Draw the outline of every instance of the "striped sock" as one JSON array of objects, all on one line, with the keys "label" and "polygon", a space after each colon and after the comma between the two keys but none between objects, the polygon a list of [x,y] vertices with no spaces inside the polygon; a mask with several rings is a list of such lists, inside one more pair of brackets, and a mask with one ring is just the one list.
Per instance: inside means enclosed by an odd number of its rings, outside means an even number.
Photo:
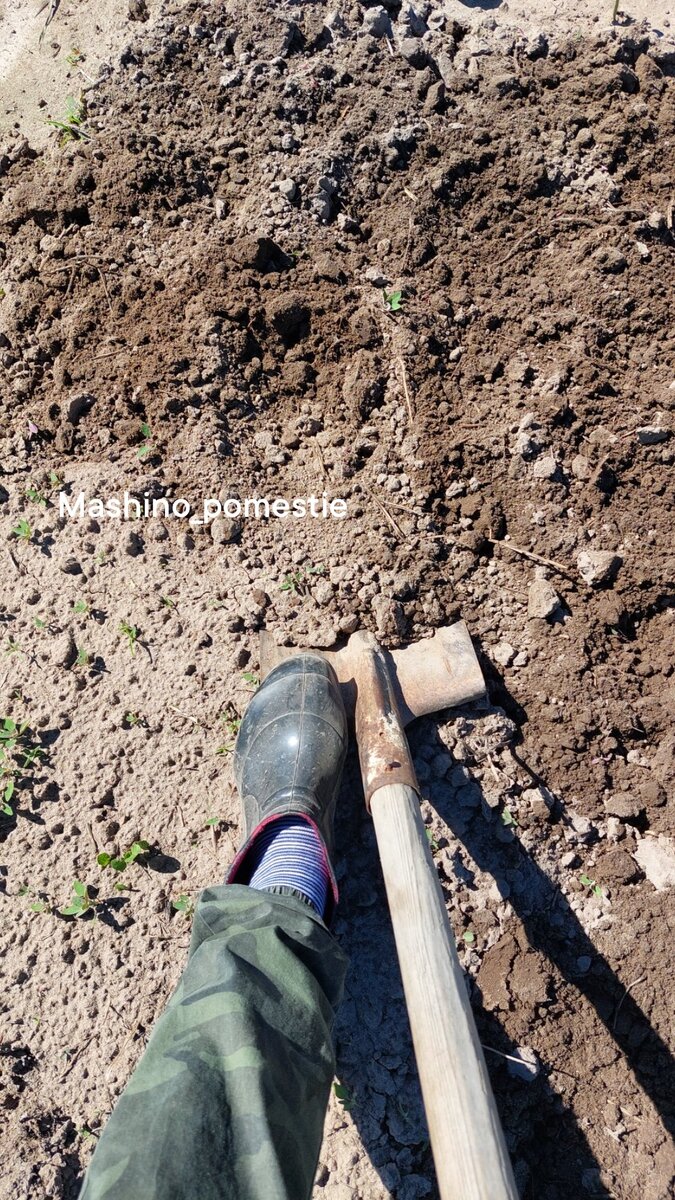
[{"label": "striped sock", "polygon": [[311,903],[322,918],[324,914],[329,885],[329,875],[325,851],[318,835],[312,825],[303,818],[293,815],[275,819],[262,829],[252,849],[252,874],[249,881],[250,887],[260,890],[283,886],[297,890]]}]

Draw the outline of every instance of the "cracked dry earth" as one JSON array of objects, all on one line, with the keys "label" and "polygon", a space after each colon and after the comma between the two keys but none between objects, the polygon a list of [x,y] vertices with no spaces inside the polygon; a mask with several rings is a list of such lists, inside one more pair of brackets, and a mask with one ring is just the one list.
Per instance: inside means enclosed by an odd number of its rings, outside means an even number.
[{"label": "cracked dry earth", "polygon": [[[433,3],[379,7],[168,2],[135,25],[109,76],[85,92],[87,137],[35,150],[17,128],[5,129],[0,164],[0,256],[2,716],[25,726],[2,768],[21,767],[0,824],[2,1200],[74,1200],[94,1143],[184,965],[195,893],[222,875],[237,843],[237,806],[228,750],[258,673],[258,631],[264,626],[285,644],[335,647],[359,625],[394,647],[463,616],[473,634],[490,689],[486,704],[425,719],[410,730],[432,850],[444,890],[522,1197],[667,1200],[673,1193],[673,698],[673,168],[675,44],[666,32],[629,22],[557,33],[470,12],[464,24]],[[353,960],[336,1032],[339,1093],[331,1098],[314,1200],[410,1200],[437,1195],[372,830],[350,761],[339,814],[340,939]],[[58,493],[105,497],[127,491],[143,498],[181,498],[321,495],[347,501],[345,520],[117,520],[59,516]],[[116,880],[96,855],[125,852],[140,838],[150,848]],[[63,915],[77,879],[95,904],[83,916]]]}]

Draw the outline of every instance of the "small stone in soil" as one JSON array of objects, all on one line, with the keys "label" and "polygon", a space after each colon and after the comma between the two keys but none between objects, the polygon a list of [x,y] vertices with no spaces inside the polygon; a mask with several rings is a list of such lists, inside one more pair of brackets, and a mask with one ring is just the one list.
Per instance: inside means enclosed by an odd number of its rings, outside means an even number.
[{"label": "small stone in soil", "polygon": [[293,179],[287,178],[278,183],[278,191],[284,198],[290,202],[294,200],[297,194],[297,185]]},{"label": "small stone in soil", "polygon": [[515,648],[506,642],[500,642],[493,648],[492,655],[493,659],[502,667],[508,667],[512,662],[516,654]]},{"label": "small stone in soil", "polygon": [[664,425],[662,414],[658,414],[657,418],[653,424],[641,426],[637,430],[638,441],[643,445],[652,445],[661,443],[667,440],[670,436],[670,430]]},{"label": "small stone in soil", "polygon": [[237,518],[217,517],[211,524],[210,529],[212,540],[217,545],[221,545],[226,544],[235,540],[241,530],[241,523]]},{"label": "small stone in soil", "polygon": [[390,17],[384,8],[377,6],[364,11],[363,15],[362,32],[374,38],[378,39],[387,36],[392,37],[392,29]]},{"label": "small stone in soil", "polygon": [[616,573],[622,561],[619,555],[609,551],[581,551],[577,558],[577,568],[584,581],[592,586],[598,586],[610,580]]},{"label": "small stone in soil", "polygon": [[629,792],[619,792],[604,799],[604,807],[606,812],[612,816],[620,818],[624,820],[638,817],[644,806],[643,802],[633,793]]},{"label": "small stone in soil", "polygon": [[[516,1048],[511,1056],[507,1061],[507,1071],[513,1077],[529,1083],[533,1082],[537,1077],[540,1069],[536,1052],[530,1047],[522,1046]],[[514,1058],[520,1060],[515,1063]]]},{"label": "small stone in soil", "polygon": [[530,584],[528,590],[528,617],[535,619],[545,619],[549,617],[556,611],[560,604],[560,597],[550,582],[542,578],[535,578]]},{"label": "small stone in soil", "polygon": [[635,858],[649,881],[657,891],[675,886],[675,840],[662,836],[657,837],[647,836],[640,841],[635,852]]},{"label": "small stone in soil", "polygon": [[546,455],[537,459],[533,467],[533,477],[541,479],[553,479],[557,473],[558,467],[555,458],[551,455]]}]

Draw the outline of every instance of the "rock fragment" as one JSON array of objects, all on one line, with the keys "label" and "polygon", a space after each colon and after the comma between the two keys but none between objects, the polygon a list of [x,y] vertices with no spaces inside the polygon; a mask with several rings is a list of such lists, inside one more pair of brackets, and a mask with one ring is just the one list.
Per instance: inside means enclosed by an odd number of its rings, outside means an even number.
[{"label": "rock fragment", "polygon": [[287,201],[291,202],[297,197],[297,184],[292,178],[285,178],[278,185],[278,191]]},{"label": "rock fragment", "polygon": [[542,455],[534,464],[532,471],[534,478],[551,480],[557,475],[558,467],[555,457],[550,454],[546,455]]},{"label": "rock fragment", "polygon": [[542,785],[536,787],[525,789],[521,795],[521,799],[529,805],[535,817],[540,820],[547,820],[553,810],[555,803],[555,795]]},{"label": "rock fragment", "polygon": [[425,46],[419,39],[407,37],[402,39],[399,45],[400,53],[410,66],[417,70],[422,70],[427,66],[428,60],[428,55]]},{"label": "rock fragment", "polygon": [[502,667],[508,667],[512,662],[516,654],[514,647],[506,642],[500,642],[494,648],[492,652],[493,659]]},{"label": "rock fragment", "polygon": [[238,85],[242,82],[243,74],[239,68],[228,71],[222,74],[219,81],[219,87],[222,91]]},{"label": "rock fragment", "polygon": [[637,435],[639,443],[646,446],[658,444],[667,441],[671,435],[671,430],[664,424],[664,415],[660,412],[653,423],[639,427],[637,430]]},{"label": "rock fragment", "polygon": [[365,10],[363,14],[363,22],[361,28],[363,33],[377,39],[392,36],[392,29],[391,20],[386,10],[380,6],[376,6]]},{"label": "rock fragment", "polygon": [[586,583],[592,586],[599,586],[613,579],[622,561],[618,554],[608,551],[581,551],[577,558],[577,567],[581,576]]},{"label": "rock fragment", "polygon": [[546,578],[538,577],[531,582],[528,589],[528,618],[533,619],[539,619],[544,620],[553,615],[560,606],[560,597],[551,583]]},{"label": "rock fragment", "polygon": [[675,840],[661,835],[657,837],[647,836],[640,841],[635,851],[635,858],[646,877],[656,890],[664,890],[675,885]]},{"label": "rock fragment", "polygon": [[575,478],[584,481],[590,479],[591,473],[591,464],[586,456],[578,455],[572,460],[571,467],[572,473]]},{"label": "rock fragment", "polygon": [[210,526],[211,536],[215,545],[223,545],[235,541],[241,531],[242,523],[238,518],[232,518],[221,516],[214,519]]},{"label": "rock fragment", "polygon": [[540,1071],[539,1063],[536,1053],[531,1047],[525,1046],[516,1047],[512,1054],[507,1060],[507,1071],[512,1077],[530,1083],[536,1079]]},{"label": "rock fragment", "polygon": [[633,793],[629,792],[618,792],[604,800],[604,807],[607,814],[624,820],[629,820],[633,818],[637,818],[644,807],[643,801]]}]

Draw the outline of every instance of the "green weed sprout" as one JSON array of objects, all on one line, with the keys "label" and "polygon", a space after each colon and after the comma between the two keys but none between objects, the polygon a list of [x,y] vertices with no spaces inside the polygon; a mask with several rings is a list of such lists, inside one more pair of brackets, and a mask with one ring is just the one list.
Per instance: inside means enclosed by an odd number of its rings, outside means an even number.
[{"label": "green weed sprout", "polygon": [[17,723],[10,717],[0,718],[0,811],[6,816],[11,817],[15,816],[12,802],[16,787],[16,779],[24,773],[28,773],[45,752],[40,746],[31,744],[26,735],[28,722]]},{"label": "green weed sprout", "polygon": [[388,293],[383,289],[383,295],[385,307],[391,312],[399,311],[403,305],[403,299],[401,290],[390,293]]},{"label": "green weed sprout", "polygon": [[60,907],[59,912],[65,916],[81,916],[94,907],[94,903],[89,894],[88,886],[80,881],[75,880],[72,885],[73,895],[70,902],[66,905]]},{"label": "green weed sprout", "polygon": [[120,873],[124,871],[150,849],[150,844],[145,840],[136,841],[120,856],[114,855],[104,852],[100,853],[97,857],[97,864],[104,869],[109,867],[115,872]]},{"label": "green weed sprout", "polygon": [[27,487],[25,494],[27,499],[37,504],[44,509],[47,505],[47,501],[43,494],[32,484],[28,489]]},{"label": "green weed sprout", "polygon": [[137,451],[137,457],[142,461],[153,451],[153,444],[151,440],[151,433],[150,426],[145,422],[141,424],[141,432],[144,439],[144,442]]},{"label": "green weed sprout", "polygon": [[299,594],[306,594],[308,589],[308,582],[310,577],[314,575],[323,575],[325,572],[325,567],[321,564],[299,569],[286,575],[280,587],[280,591],[287,591]]},{"label": "green weed sprout", "polygon": [[181,894],[176,899],[172,899],[171,905],[174,910],[181,913],[188,918],[191,917],[194,911],[194,904],[191,898],[185,894]]},{"label": "green weed sprout", "polygon": [[132,657],[135,656],[136,650],[136,645],[139,635],[139,631],[137,627],[125,621],[121,621],[119,628],[119,631],[123,636],[127,638],[129,647]]},{"label": "green weed sprout", "polygon": [[45,122],[60,132],[59,144],[62,148],[71,141],[90,140],[90,135],[84,127],[84,123],[86,115],[86,103],[81,95],[77,99],[71,95],[66,98],[66,112],[62,119],[49,119]]},{"label": "green weed sprout", "polygon": [[23,518],[18,521],[16,526],[12,528],[12,534],[19,540],[30,542],[32,535],[32,530],[30,524],[26,519]]},{"label": "green weed sprout", "polygon": [[352,1092],[344,1085],[336,1081],[333,1084],[333,1091],[336,1098],[341,1104],[346,1111],[350,1111],[354,1104],[355,1098]]}]

